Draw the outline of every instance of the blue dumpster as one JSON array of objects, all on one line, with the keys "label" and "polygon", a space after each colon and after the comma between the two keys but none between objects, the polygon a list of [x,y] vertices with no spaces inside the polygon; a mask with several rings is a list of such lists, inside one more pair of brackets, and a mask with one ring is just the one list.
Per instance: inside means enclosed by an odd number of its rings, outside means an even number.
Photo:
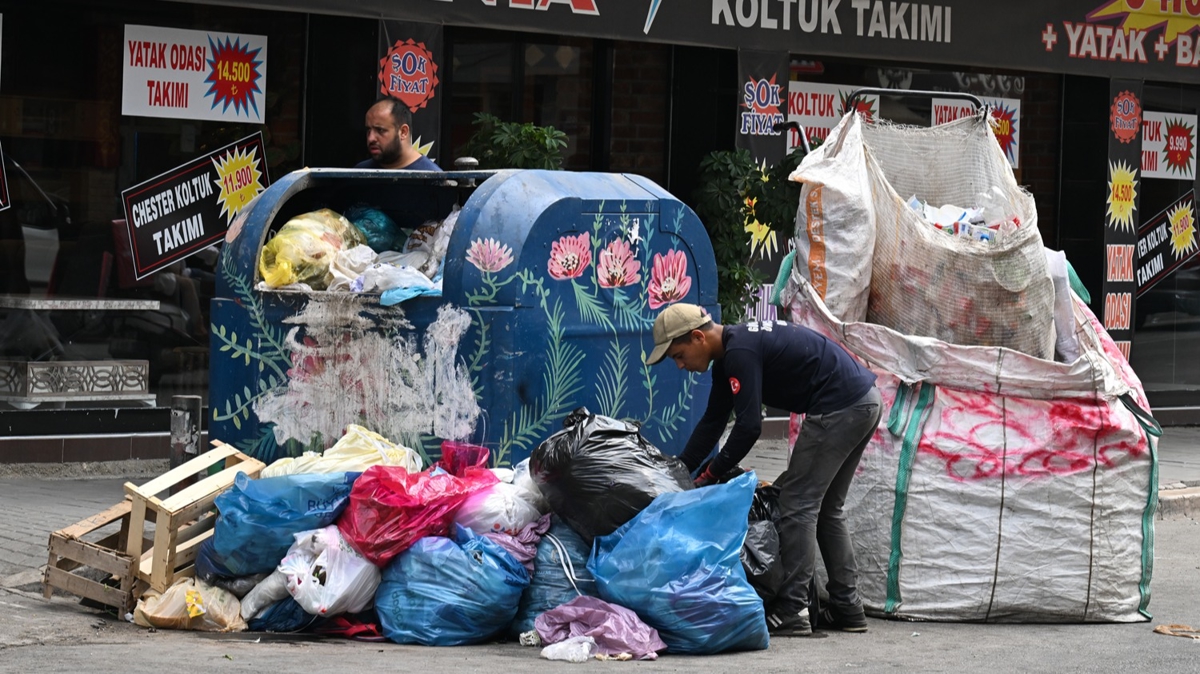
[{"label": "blue dumpster", "polygon": [[[651,181],[635,175],[543,171],[440,173],[312,169],[291,173],[264,191],[235,221],[221,256],[216,297],[212,304],[210,435],[266,461],[331,446],[347,423],[360,423],[435,460],[444,438],[489,446],[496,466],[518,462],[561,426],[561,420],[576,407],[641,423],[643,434],[666,453],[678,454],[704,409],[709,378],[666,366],[649,368],[641,361],[652,346],[651,327],[659,310],[678,300],[700,304],[719,318],[714,255],[707,234],[693,211]],[[323,207],[341,212],[354,203],[378,207],[406,228],[444,219],[461,206],[445,257],[441,297],[419,296],[393,306],[381,306],[379,294],[261,289],[257,269],[258,254],[270,235],[291,217]]]}]

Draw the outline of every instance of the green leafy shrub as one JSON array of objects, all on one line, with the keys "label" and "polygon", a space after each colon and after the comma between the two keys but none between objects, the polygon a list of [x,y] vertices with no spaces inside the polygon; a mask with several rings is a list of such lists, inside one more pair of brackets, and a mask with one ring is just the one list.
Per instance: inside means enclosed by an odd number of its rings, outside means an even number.
[{"label": "green leafy shrub", "polygon": [[524,168],[529,169],[560,169],[563,162],[562,150],[567,146],[566,134],[550,126],[540,127],[530,123],[504,122],[497,117],[488,113],[476,113],[473,124],[479,127],[464,146],[463,154],[478,159],[480,169]]},{"label": "green leafy shrub", "polygon": [[800,184],[788,180],[789,174],[795,169],[806,154],[802,148],[798,148],[777,165],[765,168],[755,163],[748,150],[716,151],[709,154],[700,164],[700,186],[695,195],[697,213],[708,231],[716,259],[718,282],[718,301],[721,306],[723,321],[730,324],[742,321],[766,279],[753,265],[754,255],[747,225],[756,221],[767,226],[785,240],[792,236],[801,188]]}]

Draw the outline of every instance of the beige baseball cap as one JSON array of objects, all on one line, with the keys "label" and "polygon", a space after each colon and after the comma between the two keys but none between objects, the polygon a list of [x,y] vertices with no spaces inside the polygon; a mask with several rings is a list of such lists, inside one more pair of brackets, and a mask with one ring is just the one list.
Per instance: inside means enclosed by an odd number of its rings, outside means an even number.
[{"label": "beige baseball cap", "polygon": [[693,304],[683,303],[677,303],[666,308],[657,316],[652,330],[655,346],[645,360],[646,364],[653,365],[661,361],[664,357],[673,340],[683,336],[712,320],[710,315],[701,307]]}]

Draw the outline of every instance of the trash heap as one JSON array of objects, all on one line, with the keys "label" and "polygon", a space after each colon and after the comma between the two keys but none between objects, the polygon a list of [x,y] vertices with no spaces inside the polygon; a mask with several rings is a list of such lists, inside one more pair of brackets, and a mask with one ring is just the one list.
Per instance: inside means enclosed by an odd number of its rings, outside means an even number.
[{"label": "trash heap", "polygon": [[514,468],[489,468],[489,451],[484,447],[447,441],[436,464],[422,467],[419,454],[355,425],[329,451],[276,461],[255,480],[242,472],[214,501],[218,512],[212,535],[200,544],[192,577],[179,578],[163,592],[144,592],[130,618],[146,627],[219,631],[305,632],[433,646],[455,646],[507,639],[544,648],[542,656],[552,659],[655,659],[660,652],[702,654],[768,647],[763,600],[773,592],[765,578],[777,573],[778,541],[772,520],[773,494],[750,473],[696,491],[682,463],[651,446],[633,425],[580,409],[567,416],[563,427]]},{"label": "trash heap", "polygon": [[263,247],[259,256],[260,289],[347,292],[378,292],[385,307],[419,295],[441,296],[445,254],[460,211],[456,208],[444,220],[427,222],[402,240],[402,230],[386,213],[368,204],[356,203],[341,214],[328,208],[302,214],[288,220]]}]

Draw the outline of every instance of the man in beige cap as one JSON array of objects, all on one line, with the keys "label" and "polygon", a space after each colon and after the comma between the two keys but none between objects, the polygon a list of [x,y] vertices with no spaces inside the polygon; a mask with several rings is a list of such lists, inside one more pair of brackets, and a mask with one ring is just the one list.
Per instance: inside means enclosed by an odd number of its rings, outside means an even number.
[{"label": "man in beige cap", "polygon": [[829,609],[822,611],[817,627],[856,632],[868,630],[861,599],[857,591],[857,570],[842,507],[861,455],[880,422],[881,405],[874,375],[838,344],[810,329],[776,320],[725,326],[714,322],[701,307],[678,302],[660,313],[653,327],[655,346],[645,361],[652,365],[668,357],[680,368],[699,373],[712,368],[712,387],[707,408],[679,458],[695,474],[722,436],[731,411],[735,413],[735,421],[726,443],[695,480],[698,487],[711,484],[737,466],[761,434],[763,404],[806,416],[788,465],[778,480],[780,517],[777,523],[785,578],[767,618],[769,632],[776,636],[811,636],[809,587],[815,572],[816,551],[819,546],[828,574]]}]

